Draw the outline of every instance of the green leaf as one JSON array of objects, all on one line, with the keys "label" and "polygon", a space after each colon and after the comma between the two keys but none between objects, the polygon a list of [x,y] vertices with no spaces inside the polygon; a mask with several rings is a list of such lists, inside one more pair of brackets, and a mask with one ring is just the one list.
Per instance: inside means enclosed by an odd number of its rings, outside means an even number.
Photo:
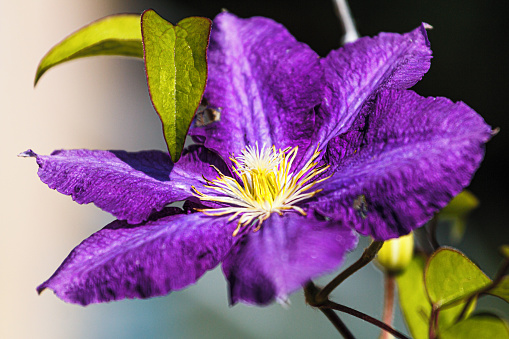
[{"label": "green leaf", "polygon": [[211,21],[205,18],[193,17],[184,19],[175,26],[163,19],[154,10],[147,10],[142,15],[142,34],[147,80],[152,103],[162,122],[164,135],[172,159],[175,163],[180,157],[188,130],[194,115],[200,103],[205,87],[207,76],[207,66],[206,57],[211,25]]},{"label": "green leaf", "polygon": [[[428,338],[429,330],[429,323],[432,307],[427,295],[424,284],[424,278],[425,258],[421,256],[415,256],[404,272],[396,277],[398,287],[400,304],[403,315],[413,338],[418,339],[424,339]],[[463,309],[465,301],[449,308],[439,311],[439,329],[445,329],[453,325]],[[468,310],[467,317],[475,308],[475,301]]]},{"label": "green leaf", "polygon": [[428,300],[423,281],[423,275],[425,263],[425,259],[420,256],[415,256],[404,272],[396,277],[398,286],[399,298],[403,315],[413,338],[418,339],[423,339],[427,338],[428,332],[429,319],[431,311],[431,305]]},{"label": "green leaf", "polygon": [[490,315],[476,315],[460,322],[444,331],[440,331],[440,339],[455,339],[459,338],[464,339],[470,339],[491,338],[504,339],[509,338],[509,328],[506,322],[496,316]]},{"label": "green leaf", "polygon": [[[455,324],[467,302],[466,298],[465,300],[459,302],[459,303],[441,308],[439,314],[439,324],[438,329],[442,330],[446,329]],[[467,318],[475,309],[477,305],[477,298],[474,299],[469,306],[463,318]]]},{"label": "green leaf", "polygon": [[425,284],[427,292],[431,302],[438,307],[452,304],[468,297],[474,294],[491,283],[491,279],[486,276],[478,267],[463,254],[455,249],[443,248],[436,251],[429,260],[425,272]]},{"label": "green leaf", "polygon": [[143,57],[143,51],[141,41],[141,37],[140,16],[124,14],[111,16],[101,19],[86,26],[73,33],[52,48],[43,58],[40,62],[35,76],[34,87],[43,74],[49,69],[61,63],[75,59],[89,56],[104,55],[116,55],[136,57]]},{"label": "green leaf", "polygon": [[496,296],[504,300],[509,303],[509,275],[505,275],[499,283],[487,292],[488,293],[492,295]]}]

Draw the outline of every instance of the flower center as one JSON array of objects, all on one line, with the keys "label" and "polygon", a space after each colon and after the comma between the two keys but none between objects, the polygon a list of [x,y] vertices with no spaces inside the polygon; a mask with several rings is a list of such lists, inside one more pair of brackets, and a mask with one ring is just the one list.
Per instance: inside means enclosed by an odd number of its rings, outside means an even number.
[{"label": "flower center", "polygon": [[329,178],[328,177],[317,180],[312,180],[326,170],[329,166],[316,167],[316,160],[320,153],[317,149],[310,160],[297,172],[292,172],[291,168],[297,153],[298,147],[275,150],[275,146],[269,147],[264,146],[260,149],[257,143],[253,146],[247,146],[238,157],[230,156],[233,166],[233,170],[239,179],[226,176],[214,167],[218,174],[215,180],[205,179],[208,184],[204,187],[212,188],[221,194],[217,195],[209,195],[201,193],[193,186],[194,194],[203,201],[213,201],[225,205],[225,207],[198,210],[207,215],[216,216],[232,214],[228,221],[238,218],[238,226],[232,235],[236,236],[242,227],[258,222],[254,230],[259,230],[263,222],[273,213],[281,215],[286,211],[293,210],[305,215],[305,210],[295,205],[301,201],[312,197],[322,190],[308,191],[315,185]]}]

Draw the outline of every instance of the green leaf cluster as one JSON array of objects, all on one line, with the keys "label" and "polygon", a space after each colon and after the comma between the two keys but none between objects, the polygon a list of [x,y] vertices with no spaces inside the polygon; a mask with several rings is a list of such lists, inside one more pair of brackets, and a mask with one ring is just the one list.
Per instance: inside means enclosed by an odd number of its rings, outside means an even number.
[{"label": "green leaf cluster", "polygon": [[203,95],[207,78],[207,65],[206,56],[211,26],[211,22],[208,18],[195,17],[187,18],[174,25],[163,19],[154,10],[146,10],[141,17],[137,15],[116,15],[104,18],[84,27],[73,33],[55,46],[43,57],[37,69],[34,84],[37,84],[42,75],[51,68],[59,64],[82,57],[105,55],[111,55],[144,58],[147,80],[152,103],[162,121],[164,136],[172,159],[175,163],[180,157],[188,130]]},{"label": "green leaf cluster", "polygon": [[487,294],[495,295],[509,302],[509,277],[505,276],[498,281],[494,282],[488,277],[470,260],[463,253],[451,248],[440,248],[428,259],[421,255],[415,256],[406,270],[396,277],[399,293],[401,308],[407,324],[414,338],[429,338],[431,333],[437,335],[441,338],[509,338],[509,329],[506,322],[494,315],[481,314],[473,315],[478,297]]}]

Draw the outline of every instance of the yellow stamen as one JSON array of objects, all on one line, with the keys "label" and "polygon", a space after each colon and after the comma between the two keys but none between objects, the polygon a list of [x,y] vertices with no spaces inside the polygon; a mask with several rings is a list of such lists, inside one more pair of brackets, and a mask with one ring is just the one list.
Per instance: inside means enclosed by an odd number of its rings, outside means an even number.
[{"label": "yellow stamen", "polygon": [[256,142],[255,147],[249,146],[242,150],[241,155],[236,157],[232,155],[230,159],[233,165],[233,171],[239,177],[240,182],[232,177],[226,176],[213,166],[218,174],[215,180],[204,179],[206,183],[205,187],[210,188],[220,193],[220,195],[203,194],[194,187],[192,189],[195,196],[204,201],[212,201],[227,205],[226,207],[198,210],[209,216],[233,215],[227,220],[231,221],[238,218],[238,224],[232,236],[237,235],[243,226],[256,224],[254,231],[259,231],[264,221],[268,219],[273,212],[282,215],[285,211],[293,210],[303,215],[307,213],[301,208],[294,204],[310,198],[317,194],[321,189],[308,192],[315,185],[329,178],[328,177],[317,180],[312,179],[323,173],[329,166],[315,167],[319,164],[315,161],[320,153],[317,149],[301,170],[295,173],[290,171],[297,154],[298,147],[275,150],[274,146],[268,148],[264,144],[260,150]]}]

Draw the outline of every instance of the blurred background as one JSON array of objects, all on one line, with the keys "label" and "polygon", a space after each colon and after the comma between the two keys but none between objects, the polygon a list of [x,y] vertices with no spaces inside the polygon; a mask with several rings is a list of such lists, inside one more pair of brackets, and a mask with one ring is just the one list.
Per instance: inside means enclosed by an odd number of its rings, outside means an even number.
[{"label": "blurred background", "polygon": [[[133,151],[147,149],[165,149],[159,121],[149,102],[142,62],[138,60],[104,57],[83,59],[57,67],[46,74],[34,90],[33,79],[38,62],[51,47],[71,32],[96,19],[119,12],[141,13],[144,9],[153,8],[166,19],[175,23],[187,16],[197,15],[213,18],[223,7],[242,17],[260,15],[270,17],[284,24],[297,39],[305,42],[323,56],[330,50],[338,47],[342,31],[330,0],[297,1],[171,0],[162,1],[106,0],[0,0],[2,45],[0,56],[0,228],[0,338],[300,338],[337,336],[334,329],[321,313],[305,306],[301,291],[294,294],[287,309],[277,305],[261,308],[238,305],[232,308],[228,307],[226,283],[219,269],[207,274],[194,286],[168,296],[146,300],[130,300],[86,307],[65,304],[48,291],[37,297],[35,287],[50,276],[74,246],[112,220],[111,216],[90,205],[82,206],[50,189],[38,180],[35,160],[16,158],[17,154],[30,148],[43,155],[60,148],[123,149]],[[501,1],[463,0],[459,1],[358,0],[350,4],[361,35],[376,35],[379,31],[407,32],[424,21],[434,26],[429,35],[434,53],[431,70],[414,89],[423,96],[442,96],[464,101],[481,114],[490,125],[501,128],[501,132],[487,145],[486,159],[469,187],[482,201],[469,220],[466,239],[456,245],[493,277],[500,260],[497,251],[498,246],[509,241],[507,226],[509,215],[507,192],[509,183],[507,174],[509,135],[507,114],[508,66],[507,10]],[[382,277],[371,265],[350,279],[334,293],[334,299],[380,319],[382,309]],[[343,319],[360,339],[377,337],[379,329],[344,314]],[[507,306],[493,298],[481,304],[484,310],[496,308],[508,314]],[[446,240],[447,229],[441,228],[440,240]],[[394,327],[406,331],[398,317]],[[358,251],[347,258],[350,263],[360,255]],[[364,238],[361,248],[368,243]]]}]

